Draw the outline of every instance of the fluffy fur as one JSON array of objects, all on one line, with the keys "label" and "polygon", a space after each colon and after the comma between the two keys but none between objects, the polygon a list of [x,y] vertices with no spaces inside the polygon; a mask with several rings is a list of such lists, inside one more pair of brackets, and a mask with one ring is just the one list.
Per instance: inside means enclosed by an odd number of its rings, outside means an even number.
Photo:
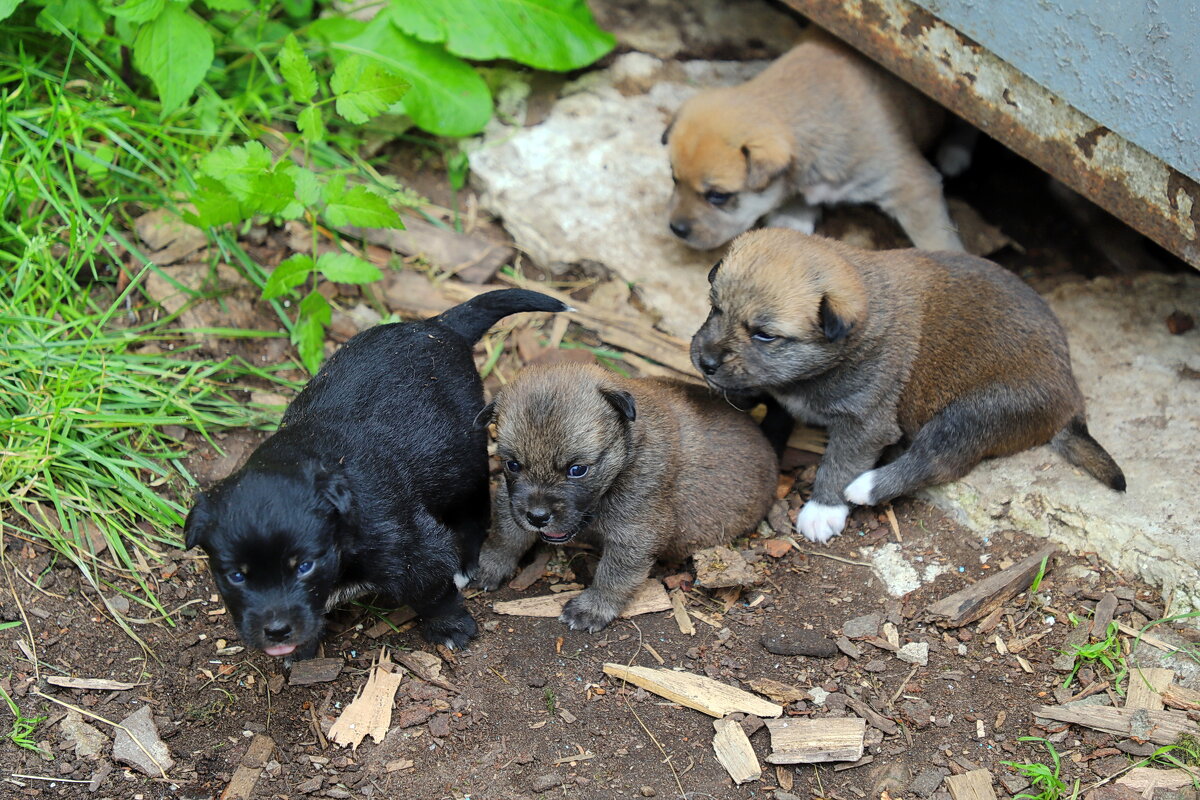
[{"label": "fluffy fur", "polygon": [[734,393],[766,392],[800,421],[827,426],[829,442],[815,480],[812,497],[799,514],[798,530],[811,540],[824,541],[842,530],[851,504],[876,505],[927,486],[960,478],[983,458],[1007,455],[1048,442],[1063,456],[1115,490],[1125,490],[1125,478],[1112,458],[1087,432],[1083,398],[1072,374],[1065,332],[1047,304],[1015,275],[988,261],[961,253],[908,250],[872,252],[790,230],[753,231],[738,238],[710,275],[712,311],[692,342],[692,360],[713,387]]},{"label": "fluffy fur", "polygon": [[240,470],[198,496],[186,522],[186,545],[203,547],[218,587],[246,643],[272,655],[306,659],[316,654],[328,608],[362,594],[376,593],[397,604],[408,603],[421,616],[424,636],[432,642],[462,647],[477,630],[464,605],[454,578],[472,570],[486,532],[490,507],[485,435],[474,423],[484,404],[483,389],[472,358],[472,345],[497,320],[516,311],[565,311],[561,302],[535,292],[506,290],[486,293],[425,322],[381,325],[356,335],[328,361],[288,408],[277,432],[265,441]]},{"label": "fluffy fur", "polygon": [[[934,250],[963,250],[943,199],[940,175],[921,154],[941,128],[944,114],[938,106],[822,31],[810,26],[795,47],[746,84],[706,90],[685,101],[664,134],[675,184],[669,211],[669,228],[690,246],[701,249],[716,248],[746,230],[771,211],[781,216],[768,224],[792,226],[811,234],[818,216],[816,205],[834,203],[874,203],[896,219],[917,247]],[[961,171],[965,146],[956,140],[945,160]]]},{"label": "fluffy fur", "polygon": [[563,364],[528,368],[493,401],[498,451],[505,472],[495,497],[495,528],[484,546],[475,582],[490,591],[512,575],[521,556],[537,539],[558,545],[577,537],[600,546],[603,552],[592,585],[567,604],[560,619],[574,629],[600,631],[620,613],[636,588],[644,582],[657,558],[680,561],[696,550],[729,541],[752,530],[763,517],[773,497],[778,469],[771,446],[748,416],[733,409],[702,386],[661,379],[625,379],[597,367]]}]

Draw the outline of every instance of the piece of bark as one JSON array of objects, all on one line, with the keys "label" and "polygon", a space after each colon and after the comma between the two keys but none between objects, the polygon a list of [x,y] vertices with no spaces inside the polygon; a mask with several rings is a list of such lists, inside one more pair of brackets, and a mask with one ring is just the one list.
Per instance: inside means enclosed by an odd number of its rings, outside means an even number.
[{"label": "piece of bark", "polygon": [[1047,546],[1016,564],[934,603],[927,608],[927,612],[940,626],[957,628],[982,618],[1031,585],[1040,568],[1043,558],[1048,559],[1048,568],[1058,548],[1054,546]]},{"label": "piece of bark", "polygon": [[724,588],[751,585],[758,581],[759,577],[744,559],[739,552],[723,545],[700,550],[693,554],[697,585],[707,588]]},{"label": "piece of bark", "polygon": [[552,551],[548,548],[542,548],[537,551],[532,562],[522,569],[518,573],[508,584],[509,588],[518,591],[523,591],[538,581],[543,575],[552,555]]},{"label": "piece of bark", "polygon": [[1164,708],[1163,692],[1171,683],[1175,674],[1173,670],[1157,668],[1132,668],[1129,673],[1127,684],[1127,694],[1124,707],[1128,709],[1139,709],[1160,710]]},{"label": "piece of bark", "polygon": [[863,756],[866,724],[863,719],[849,717],[814,720],[793,718],[765,720],[771,735],[771,751],[765,759],[771,764],[819,763],[834,761],[856,761]]},{"label": "piece of bark", "polygon": [[275,742],[266,734],[256,734],[227,786],[220,796],[220,800],[249,800],[265,765],[274,752]]},{"label": "piece of bark", "polygon": [[342,658],[319,658],[294,662],[291,667],[288,684],[292,686],[300,686],[332,681],[336,679],[340,674],[344,664]]},{"label": "piece of bark", "polygon": [[872,709],[868,704],[859,699],[847,694],[846,705],[857,714],[865,719],[874,727],[888,735],[895,735],[899,733],[899,727],[895,722]]},{"label": "piece of bark", "polygon": [[762,772],[753,748],[744,730],[738,721],[728,718],[714,720],[715,733],[712,744],[717,759],[726,770],[737,785],[760,779]]},{"label": "piece of bark", "polygon": [[808,700],[812,699],[808,692],[796,686],[787,684],[768,678],[755,678],[747,681],[747,685],[754,691],[784,705],[801,700]]},{"label": "piece of bark", "polygon": [[460,693],[456,687],[441,677],[442,660],[434,655],[423,651],[416,650],[412,651],[397,651],[394,659],[423,681],[455,693]]},{"label": "piece of bark", "polygon": [[149,706],[144,705],[122,720],[114,733],[112,755],[115,760],[133,766],[148,776],[167,778],[167,772],[175,765],[168,747],[159,736]]},{"label": "piece of bark", "polygon": [[629,682],[674,702],[718,718],[737,712],[755,715],[761,717],[780,717],[784,708],[750,693],[704,676],[682,671],[606,663],[603,668],[605,673],[615,678]]},{"label": "piece of bark", "polygon": [[404,606],[389,613],[386,617],[386,621],[381,620],[365,631],[366,636],[374,639],[395,631],[402,626],[416,618],[416,612],[408,606]]},{"label": "piece of bark", "polygon": [[945,782],[947,788],[954,800],[996,800],[996,795],[992,786],[993,779],[989,769],[977,769],[958,775],[953,775],[946,777]]},{"label": "piece of bark", "polygon": [[340,227],[339,232],[385,247],[401,254],[422,256],[431,263],[473,284],[486,283],[494,277],[497,269],[513,257],[513,249],[506,245],[490,241],[482,237],[441,228],[415,217],[404,216],[405,229]]},{"label": "piece of bark", "polygon": [[1142,792],[1161,788],[1169,790],[1176,790],[1192,784],[1194,777],[1186,770],[1177,768],[1171,769],[1158,769],[1147,767],[1138,767],[1131,770],[1115,782],[1118,784],[1127,786],[1138,792]]},{"label": "piece of bark", "polygon": [[1057,706],[1040,706],[1034,710],[1035,716],[1080,725],[1113,734],[1127,736],[1161,745],[1174,744],[1181,733],[1185,733],[1200,737],[1200,725],[1191,722],[1184,713],[1173,711],[1153,711],[1145,709],[1131,709],[1096,706],[1073,708]]},{"label": "piece of bark", "polygon": [[395,703],[395,695],[403,678],[403,670],[391,671],[392,663],[388,653],[385,649],[373,665],[366,684],[358,695],[346,707],[330,729],[328,735],[330,741],[343,746],[351,745],[354,750],[369,734],[377,744],[383,741],[390,727],[392,710]]},{"label": "piece of bark", "polygon": [[673,615],[681,633],[690,636],[695,636],[696,630],[687,611],[683,594],[681,590],[675,589],[668,594],[672,605]]},{"label": "piece of bark", "polygon": [[122,691],[144,685],[144,683],[134,683],[95,678],[84,678],[53,676],[47,676],[46,683],[65,688],[84,690]]},{"label": "piece of bark", "polygon": [[[493,610],[498,614],[533,617],[554,618],[560,615],[563,608],[570,599],[581,594],[583,590],[574,590],[565,592],[493,603]],[[671,610],[671,602],[660,580],[650,579],[645,582],[635,593],[619,616],[627,618],[643,614]]]},{"label": "piece of bark", "polygon": [[1162,698],[1165,705],[1179,709],[1200,711],[1200,690],[1188,688],[1173,684],[1166,687],[1162,692]]},{"label": "piece of bark", "polygon": [[1110,624],[1113,620],[1114,614],[1118,604],[1118,598],[1111,592],[1106,592],[1097,604],[1093,616],[1090,627],[1090,635],[1092,639],[1097,640],[1105,638]]}]

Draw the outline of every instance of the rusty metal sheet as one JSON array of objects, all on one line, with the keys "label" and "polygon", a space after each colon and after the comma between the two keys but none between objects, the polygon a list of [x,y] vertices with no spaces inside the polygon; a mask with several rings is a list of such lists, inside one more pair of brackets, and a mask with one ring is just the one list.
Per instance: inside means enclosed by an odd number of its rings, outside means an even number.
[{"label": "rusty metal sheet", "polygon": [[975,42],[908,0],[783,0],[789,6],[843,40],[988,134],[1195,267],[1200,268],[1200,184],[1081,112]]}]

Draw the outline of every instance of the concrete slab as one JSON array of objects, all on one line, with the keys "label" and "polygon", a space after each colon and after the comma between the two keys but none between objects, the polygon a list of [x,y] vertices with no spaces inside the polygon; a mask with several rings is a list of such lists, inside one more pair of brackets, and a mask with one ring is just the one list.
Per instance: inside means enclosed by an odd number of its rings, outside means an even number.
[{"label": "concrete slab", "polygon": [[1075,372],[1087,400],[1090,432],[1110,451],[1127,476],[1129,488],[1126,494],[1113,493],[1045,447],[982,464],[963,480],[926,493],[932,501],[980,534],[1015,528],[1057,541],[1077,552],[1092,551],[1117,568],[1162,587],[1169,614],[1200,609],[1200,426],[1200,328],[1172,336],[1165,321],[1176,310],[1200,320],[1200,276],[1188,273],[1175,275],[1147,274],[1128,280],[1102,279],[1059,286],[1046,297],[1068,330]]}]

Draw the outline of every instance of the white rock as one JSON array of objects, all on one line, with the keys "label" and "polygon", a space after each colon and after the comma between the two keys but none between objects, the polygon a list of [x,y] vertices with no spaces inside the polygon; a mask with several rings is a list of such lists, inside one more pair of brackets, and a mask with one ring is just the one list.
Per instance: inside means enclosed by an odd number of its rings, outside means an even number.
[{"label": "white rock", "polygon": [[928,655],[929,647],[928,643],[922,642],[911,642],[899,648],[896,652],[896,657],[900,660],[904,662],[921,666],[926,666],[928,663]]}]

